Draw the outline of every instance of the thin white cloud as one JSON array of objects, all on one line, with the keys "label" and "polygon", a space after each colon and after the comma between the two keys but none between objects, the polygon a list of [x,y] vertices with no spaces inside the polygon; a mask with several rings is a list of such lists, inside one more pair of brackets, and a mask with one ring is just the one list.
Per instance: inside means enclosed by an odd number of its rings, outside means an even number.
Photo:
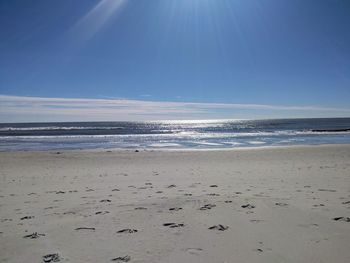
[{"label": "thin white cloud", "polygon": [[105,121],[132,120],[189,119],[199,119],[230,118],[234,119],[243,118],[276,118],[299,117],[350,117],[350,108],[334,108],[311,106],[288,106],[248,104],[210,103],[168,102],[122,99],[96,99],[74,98],[59,98],[27,97],[0,95],[0,122],[66,121]]}]

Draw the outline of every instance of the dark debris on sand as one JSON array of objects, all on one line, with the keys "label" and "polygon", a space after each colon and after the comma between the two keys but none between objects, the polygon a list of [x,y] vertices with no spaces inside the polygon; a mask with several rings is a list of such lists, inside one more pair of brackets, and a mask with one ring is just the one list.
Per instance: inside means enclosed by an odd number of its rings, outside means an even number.
[{"label": "dark debris on sand", "polygon": [[35,217],[33,216],[26,216],[19,219],[22,220],[32,219]]},{"label": "dark debris on sand", "polygon": [[135,229],[131,229],[127,228],[128,229],[123,229],[116,232],[119,233],[135,233],[139,231]]},{"label": "dark debris on sand", "polygon": [[94,215],[102,215],[110,213],[109,211],[99,211],[94,213],[96,214]]},{"label": "dark debris on sand", "polygon": [[131,257],[127,255],[126,256],[114,258],[110,261],[121,262],[129,262],[131,259]]},{"label": "dark debris on sand", "polygon": [[137,210],[147,210],[147,208],[145,207],[137,207],[133,209]]},{"label": "dark debris on sand", "polygon": [[243,208],[251,209],[255,208],[255,206],[250,204],[247,204],[245,205],[240,206]]},{"label": "dark debris on sand", "polygon": [[180,207],[174,207],[169,209],[171,211],[178,211],[183,209]]},{"label": "dark debris on sand", "polygon": [[95,231],[95,228],[93,227],[79,227],[74,229],[77,231],[80,230],[90,230]]},{"label": "dark debris on sand", "polygon": [[214,204],[207,204],[199,208],[199,210],[209,210],[214,207],[216,207],[216,205]]},{"label": "dark debris on sand", "polygon": [[55,254],[48,254],[44,256],[43,257],[43,262],[47,263],[54,262],[59,262],[61,260],[59,254],[57,253],[53,253]]},{"label": "dark debris on sand", "polygon": [[184,224],[182,223],[178,224],[174,223],[164,223],[163,226],[167,226],[171,228],[184,227]]},{"label": "dark debris on sand", "polygon": [[333,220],[337,221],[350,222],[350,217],[337,217],[333,218]]},{"label": "dark debris on sand", "polygon": [[219,224],[220,225],[215,225],[208,228],[208,229],[213,230],[225,231],[226,230],[230,227],[226,226]]},{"label": "dark debris on sand", "polygon": [[23,238],[36,239],[40,237],[41,236],[45,236],[45,234],[40,234],[36,232],[32,233],[33,234],[23,236]]},{"label": "dark debris on sand", "polygon": [[206,195],[210,196],[220,196],[220,194],[214,193],[210,193]]}]

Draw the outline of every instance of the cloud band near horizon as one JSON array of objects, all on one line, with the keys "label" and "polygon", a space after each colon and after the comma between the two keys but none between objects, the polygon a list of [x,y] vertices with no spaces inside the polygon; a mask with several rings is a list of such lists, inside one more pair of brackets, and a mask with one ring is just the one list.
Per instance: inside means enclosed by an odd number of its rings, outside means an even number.
[{"label": "cloud band near horizon", "polygon": [[178,120],[201,119],[254,119],[277,118],[301,118],[332,117],[350,117],[350,108],[336,108],[316,106],[295,106],[252,104],[208,103],[176,102],[156,101],[125,99],[98,99],[76,98],[57,98],[35,97],[0,95],[0,122],[36,122],[81,121],[134,121],[157,120]]}]

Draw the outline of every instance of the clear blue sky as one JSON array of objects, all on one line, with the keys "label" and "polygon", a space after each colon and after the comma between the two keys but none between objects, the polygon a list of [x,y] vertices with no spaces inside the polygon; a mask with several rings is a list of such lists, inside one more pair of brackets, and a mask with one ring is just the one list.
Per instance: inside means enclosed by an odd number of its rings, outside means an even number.
[{"label": "clear blue sky", "polygon": [[145,101],[253,104],[292,106],[311,106],[350,109],[350,1],[346,0],[102,0],[86,0],[82,1],[62,0],[57,1],[37,0],[0,0],[0,94],[15,96],[104,99],[117,98]]}]

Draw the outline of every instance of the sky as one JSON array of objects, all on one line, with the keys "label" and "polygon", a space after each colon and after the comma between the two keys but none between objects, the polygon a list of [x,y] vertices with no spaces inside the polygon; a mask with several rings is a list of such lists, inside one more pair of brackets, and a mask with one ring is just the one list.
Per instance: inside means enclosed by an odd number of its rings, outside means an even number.
[{"label": "sky", "polygon": [[82,1],[62,0],[58,1],[36,0],[0,0],[0,122],[157,120],[162,119],[239,119],[309,117],[350,117],[350,1],[346,0],[86,0]]}]

